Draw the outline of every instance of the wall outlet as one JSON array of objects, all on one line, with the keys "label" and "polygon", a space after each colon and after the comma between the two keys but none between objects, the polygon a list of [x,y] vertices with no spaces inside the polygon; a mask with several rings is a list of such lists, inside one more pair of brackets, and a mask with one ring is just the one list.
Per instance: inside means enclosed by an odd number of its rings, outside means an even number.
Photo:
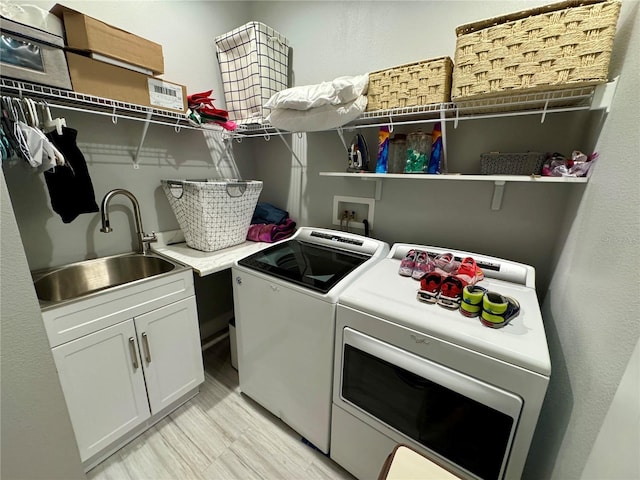
[{"label": "wall outlet", "polygon": [[373,230],[374,212],[375,200],[371,198],[340,196],[333,196],[333,208],[332,221],[333,225],[340,226],[342,230],[346,230],[354,228],[364,230],[365,228],[363,220],[367,219],[369,226],[369,230]]}]

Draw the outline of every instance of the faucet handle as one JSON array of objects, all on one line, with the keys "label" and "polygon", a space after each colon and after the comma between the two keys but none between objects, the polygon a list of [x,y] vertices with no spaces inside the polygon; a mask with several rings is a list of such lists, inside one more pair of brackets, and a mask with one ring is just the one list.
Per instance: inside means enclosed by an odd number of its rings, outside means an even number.
[{"label": "faucet handle", "polygon": [[150,235],[148,234],[142,234],[142,241],[145,242],[157,242],[158,240],[157,236],[155,232],[156,231],[152,231]]}]

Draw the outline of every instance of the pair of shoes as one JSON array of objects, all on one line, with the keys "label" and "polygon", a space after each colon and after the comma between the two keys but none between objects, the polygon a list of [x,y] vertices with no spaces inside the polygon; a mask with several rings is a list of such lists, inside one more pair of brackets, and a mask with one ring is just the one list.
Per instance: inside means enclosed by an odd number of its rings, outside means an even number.
[{"label": "pair of shoes", "polygon": [[509,324],[511,320],[520,314],[520,305],[514,298],[505,296],[494,292],[488,292],[484,294],[482,302],[482,311],[480,315],[480,319],[483,325],[492,328],[501,328]]},{"label": "pair of shoes", "polygon": [[442,307],[454,310],[459,307],[462,297],[462,292],[466,285],[463,280],[453,275],[443,275],[437,271],[432,271],[421,279],[420,288],[417,293],[417,300],[427,303],[437,303]]},{"label": "pair of shoes", "polygon": [[429,257],[428,253],[420,250],[411,249],[407,253],[405,257],[401,262],[398,273],[403,276],[411,276],[413,279],[418,280],[422,279],[426,274],[434,270],[435,266],[433,260]]}]

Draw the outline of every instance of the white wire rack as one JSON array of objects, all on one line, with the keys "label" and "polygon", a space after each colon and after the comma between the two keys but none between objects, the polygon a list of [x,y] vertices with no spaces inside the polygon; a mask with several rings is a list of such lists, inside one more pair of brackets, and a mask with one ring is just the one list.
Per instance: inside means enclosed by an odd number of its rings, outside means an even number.
[{"label": "white wire rack", "polygon": [[[364,113],[356,120],[339,128],[346,130],[394,125],[403,125],[444,121],[454,122],[454,128],[460,120],[529,115],[541,115],[543,121],[547,114],[554,113],[594,109],[593,101],[599,88],[615,88],[615,81],[613,87],[608,84],[602,86],[555,90],[533,93],[525,93],[459,102],[453,102],[373,111]],[[277,130],[267,122],[239,125],[235,135],[246,137],[268,136],[274,134],[291,133]],[[596,108],[608,108],[608,105],[599,104]]]},{"label": "white wire rack", "polygon": [[[345,130],[381,126],[452,121],[456,127],[460,120],[539,114],[543,118],[550,113],[594,109],[593,101],[595,97],[609,97],[598,93],[599,89],[615,89],[615,81],[603,86],[556,90],[525,94],[517,94],[453,103],[453,102],[366,112],[354,121],[340,128]],[[208,125],[201,127],[194,127],[189,123],[185,114],[163,110],[36,84],[0,77],[0,88],[3,95],[26,96],[45,101],[51,106],[65,109],[92,113],[162,125],[172,126],[176,129],[212,129],[221,130],[220,126]],[[286,133],[275,128],[266,121],[259,123],[246,123],[238,122],[238,129],[230,134],[236,138],[278,135]],[[595,108],[609,108],[608,104],[599,103]]]},{"label": "white wire rack", "polygon": [[200,128],[189,125],[186,114],[139,105],[124,102],[36,84],[0,77],[0,86],[2,95],[23,96],[43,101],[52,107],[75,111],[86,112],[102,115],[108,115],[113,117],[171,126],[178,128]]}]

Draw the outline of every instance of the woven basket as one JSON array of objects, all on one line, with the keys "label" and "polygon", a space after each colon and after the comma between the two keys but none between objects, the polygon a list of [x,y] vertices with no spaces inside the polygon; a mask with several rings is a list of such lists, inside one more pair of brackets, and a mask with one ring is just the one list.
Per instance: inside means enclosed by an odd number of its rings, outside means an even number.
[{"label": "woven basket", "polygon": [[486,175],[540,175],[543,166],[546,154],[537,152],[515,153],[503,153],[494,152],[481,154],[481,174]]},{"label": "woven basket", "polygon": [[366,111],[381,110],[449,102],[451,89],[451,77],[453,66],[450,57],[441,57],[398,66],[384,70],[369,73],[369,83],[367,95],[368,101]]},{"label": "woven basket", "polygon": [[620,6],[620,1],[587,0],[583,1],[567,1],[511,14],[461,26],[456,29],[457,38],[451,97],[455,101],[462,99],[502,95],[512,92],[519,93],[588,86],[604,83],[608,80],[608,69]]}]

